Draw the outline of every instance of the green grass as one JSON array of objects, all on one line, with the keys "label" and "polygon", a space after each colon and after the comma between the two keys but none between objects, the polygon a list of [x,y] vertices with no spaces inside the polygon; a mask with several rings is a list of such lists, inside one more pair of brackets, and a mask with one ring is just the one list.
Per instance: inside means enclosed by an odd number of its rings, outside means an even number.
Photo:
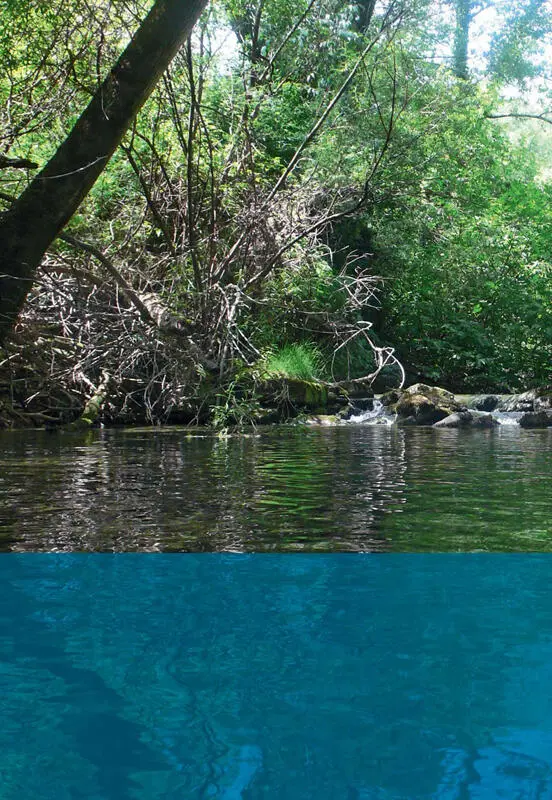
[{"label": "green grass", "polygon": [[268,354],[263,365],[267,377],[275,376],[300,379],[308,381],[320,380],[323,368],[323,361],[319,350],[314,344],[308,343],[286,345]]}]

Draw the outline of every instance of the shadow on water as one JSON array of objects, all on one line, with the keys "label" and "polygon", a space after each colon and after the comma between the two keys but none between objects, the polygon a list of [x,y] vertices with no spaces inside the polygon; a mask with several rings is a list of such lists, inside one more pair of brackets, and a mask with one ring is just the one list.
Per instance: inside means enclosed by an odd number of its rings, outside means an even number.
[{"label": "shadow on water", "polygon": [[[127,701],[109,686],[96,670],[73,665],[67,645],[67,626],[53,624],[53,619],[36,599],[18,585],[37,580],[36,588],[40,595],[40,583],[51,584],[53,575],[50,567],[44,570],[34,568],[22,569],[22,563],[12,558],[2,566],[0,585],[0,629],[5,657],[4,670],[0,671],[0,685],[9,686],[11,662],[13,677],[35,670],[36,685],[31,682],[9,687],[15,696],[18,692],[31,693],[29,700],[45,703],[49,725],[36,733],[44,752],[37,764],[47,771],[38,777],[39,784],[30,795],[25,792],[19,796],[40,798],[40,790],[55,776],[48,774],[54,760],[47,759],[48,748],[61,748],[57,754],[59,774],[63,776],[66,763],[62,753],[66,749],[92,768],[88,788],[81,792],[77,784],[71,788],[71,797],[95,797],[91,790],[97,782],[97,796],[110,800],[132,800],[134,787],[133,772],[167,770],[167,761],[142,742],[142,726],[125,718],[124,714]],[[10,735],[26,740],[25,729],[37,719],[18,719]],[[55,688],[44,698],[42,682],[45,675]]]},{"label": "shadow on water", "polygon": [[43,550],[112,551],[349,551],[552,550],[552,525],[548,502],[552,494],[552,432],[501,428],[496,431],[470,431],[351,426],[333,428],[272,428],[254,435],[219,438],[213,434],[175,429],[92,432],[84,439],[77,435],[36,432],[6,433],[0,437],[0,549],[7,551]]}]

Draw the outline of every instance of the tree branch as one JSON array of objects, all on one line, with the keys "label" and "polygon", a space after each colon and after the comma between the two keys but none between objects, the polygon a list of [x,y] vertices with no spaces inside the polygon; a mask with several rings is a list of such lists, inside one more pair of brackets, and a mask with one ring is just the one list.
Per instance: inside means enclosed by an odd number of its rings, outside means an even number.
[{"label": "tree branch", "polygon": [[501,114],[487,114],[484,116],[488,119],[516,118],[525,119],[533,119],[545,122],[552,125],[552,119],[548,118],[544,115],[552,113],[552,112],[547,111],[540,114],[527,113],[521,112],[512,112]]},{"label": "tree branch", "polygon": [[39,165],[31,160],[23,158],[11,158],[4,155],[0,153],[0,169],[11,168],[33,169],[37,169]]}]

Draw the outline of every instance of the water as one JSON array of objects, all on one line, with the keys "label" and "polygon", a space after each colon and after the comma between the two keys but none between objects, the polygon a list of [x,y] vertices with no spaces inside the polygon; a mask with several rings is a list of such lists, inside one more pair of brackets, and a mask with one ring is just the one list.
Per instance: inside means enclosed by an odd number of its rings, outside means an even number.
[{"label": "water", "polygon": [[346,424],[376,424],[391,425],[395,423],[397,418],[397,414],[386,413],[385,408],[379,399],[373,399],[373,407],[356,415],[352,415]]},{"label": "water", "polygon": [[276,427],[253,435],[222,438],[208,432],[191,433],[183,429],[96,431],[80,434],[39,432],[6,432],[0,435],[0,550],[6,551],[298,551],[552,551],[552,429],[529,431],[511,425],[488,431],[468,430],[399,429],[393,426],[350,425],[330,428]]},{"label": "water", "polygon": [[250,555],[60,555],[0,555],[0,767],[2,800],[283,800],[549,800],[552,796],[552,600],[550,557],[539,555]]}]

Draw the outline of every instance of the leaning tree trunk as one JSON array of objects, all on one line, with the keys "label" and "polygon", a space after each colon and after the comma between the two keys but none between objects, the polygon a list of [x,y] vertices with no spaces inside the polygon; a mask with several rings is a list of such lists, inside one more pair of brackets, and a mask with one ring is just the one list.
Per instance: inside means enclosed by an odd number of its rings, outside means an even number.
[{"label": "leaning tree trunk", "polygon": [[181,43],[186,40],[207,0],[156,0],[154,6],[66,139],[49,162],[7,212],[0,217],[0,346],[14,325],[44,253],[74,213],[105,167],[128,127],[177,51]]}]

